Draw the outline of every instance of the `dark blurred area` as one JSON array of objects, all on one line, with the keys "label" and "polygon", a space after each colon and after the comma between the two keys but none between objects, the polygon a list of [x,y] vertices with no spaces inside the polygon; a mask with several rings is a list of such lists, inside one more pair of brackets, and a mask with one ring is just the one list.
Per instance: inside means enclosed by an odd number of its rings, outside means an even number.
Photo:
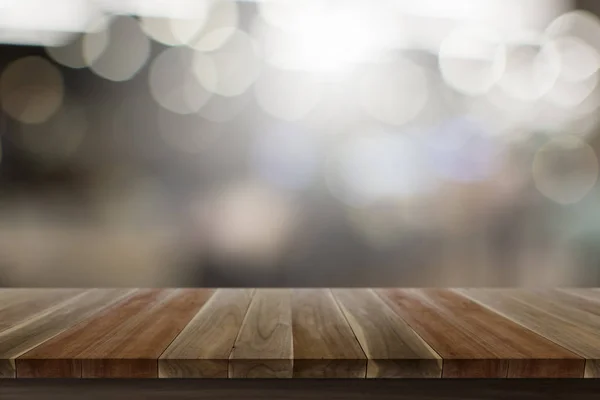
[{"label": "dark blurred area", "polygon": [[600,84],[600,6],[594,1],[533,0],[315,1],[65,0],[0,0],[0,261],[0,286],[221,286],[599,286],[600,280],[600,195],[598,175]]}]

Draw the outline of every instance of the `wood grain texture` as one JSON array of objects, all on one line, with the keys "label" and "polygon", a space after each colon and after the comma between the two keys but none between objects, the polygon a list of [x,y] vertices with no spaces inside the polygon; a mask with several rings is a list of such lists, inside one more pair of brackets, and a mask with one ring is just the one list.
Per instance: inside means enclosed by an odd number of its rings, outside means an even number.
[{"label": "wood grain texture", "polygon": [[287,289],[258,289],[255,293],[243,323],[230,358],[229,369],[229,377],[236,378],[291,378],[293,374],[293,351],[291,301],[291,291]]},{"label": "wood grain texture", "polygon": [[252,298],[253,290],[249,289],[219,289],[159,358],[159,377],[168,378],[228,378],[229,358]]},{"label": "wood grain texture", "polygon": [[311,378],[364,378],[366,374],[366,357],[347,321],[329,290],[321,289],[297,289],[292,291],[292,318],[294,369],[294,377]]},{"label": "wood grain texture", "polygon": [[0,332],[7,330],[15,325],[28,319],[40,312],[77,295],[81,294],[86,290],[76,289],[3,289],[0,293]]},{"label": "wood grain texture", "polygon": [[600,361],[598,360],[586,360],[586,364],[584,376],[586,378],[600,378]]},{"label": "wood grain texture", "polygon": [[[140,290],[131,296],[37,347],[17,359],[18,376],[31,377],[31,370],[46,377],[121,378],[157,378],[159,356],[182,330],[209,298],[213,291],[200,289],[157,289],[155,290]],[[55,363],[54,368],[47,368],[49,359]],[[67,362],[69,367],[58,367]],[[73,375],[64,376],[63,372],[69,372]],[[75,367],[71,365],[72,360],[76,361]]]},{"label": "wood grain texture", "polygon": [[368,359],[367,370],[367,378],[440,378],[442,369],[441,357],[428,345],[395,313],[377,296],[369,289],[334,289],[333,293],[346,317]]},{"label": "wood grain texture", "polygon": [[16,358],[94,314],[131,293],[131,291],[114,289],[93,289],[82,293],[41,311],[25,320],[0,333],[0,377],[16,377]]},{"label": "wood grain texture", "polygon": [[[585,377],[594,377],[595,371],[594,365],[600,358],[600,333],[594,328],[597,324],[598,317],[595,313],[596,302],[591,294],[591,300],[586,300],[586,296],[579,296],[570,303],[558,304],[557,299],[562,297],[554,292],[545,293],[537,291],[505,289],[500,290],[466,289],[459,292],[493,310],[581,356],[587,360]],[[580,300],[591,302],[587,306],[581,307]]]},{"label": "wood grain texture", "polygon": [[447,377],[487,377],[491,378],[512,377],[566,377],[571,378],[583,376],[584,360],[575,354],[514,322],[454,292],[438,289],[382,289],[377,291],[390,305],[444,360],[442,376]]}]

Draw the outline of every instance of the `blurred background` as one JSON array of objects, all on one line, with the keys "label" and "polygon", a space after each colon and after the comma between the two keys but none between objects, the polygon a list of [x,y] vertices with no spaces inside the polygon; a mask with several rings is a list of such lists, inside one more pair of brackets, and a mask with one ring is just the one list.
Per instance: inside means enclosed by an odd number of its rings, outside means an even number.
[{"label": "blurred background", "polygon": [[0,0],[0,286],[600,286],[600,189],[598,182],[600,139],[600,23],[598,2],[557,0],[271,0],[255,1],[195,0]]}]

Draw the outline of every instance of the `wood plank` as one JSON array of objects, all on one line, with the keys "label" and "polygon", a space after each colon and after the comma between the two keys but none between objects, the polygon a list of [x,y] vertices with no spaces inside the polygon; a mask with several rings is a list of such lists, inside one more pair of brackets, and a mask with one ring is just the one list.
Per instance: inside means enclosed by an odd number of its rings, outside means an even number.
[{"label": "wood plank", "polygon": [[382,289],[377,291],[382,297],[444,360],[442,377],[485,377],[490,378],[513,377],[529,377],[533,378],[552,377],[583,377],[584,360],[575,354],[522,326],[454,292],[440,289]]},{"label": "wood plank", "polygon": [[292,291],[292,321],[294,364],[294,377],[311,378],[364,378],[366,374],[366,357],[348,323],[329,290],[325,289],[297,289]]},{"label": "wood plank", "polygon": [[16,377],[16,358],[96,313],[132,293],[128,290],[110,289],[92,289],[41,311],[22,322],[0,333],[0,377]]},{"label": "wood plank", "polygon": [[159,358],[159,377],[166,378],[228,378],[229,358],[252,298],[253,290],[249,289],[219,289]]},{"label": "wood plank", "polygon": [[291,306],[291,292],[287,289],[258,289],[255,293],[252,300],[230,357],[229,370],[229,377],[236,378],[291,378],[293,374],[293,363],[292,359],[293,351]]},{"label": "wood plank", "polygon": [[77,295],[82,294],[86,290],[78,289],[3,289],[0,292],[0,332],[4,331],[32,317],[36,314],[40,312]]},{"label": "wood plank", "polygon": [[[597,316],[583,309],[575,310],[567,305],[557,306],[556,301],[541,294],[527,293],[530,291],[505,289],[501,290],[463,289],[461,293],[493,310],[581,356],[587,360],[585,377],[600,377],[597,373],[595,366],[600,357],[600,334],[593,329],[597,324]],[[595,300],[589,300],[592,302],[585,308],[593,310],[596,305]],[[579,297],[585,301],[586,297]],[[585,315],[589,318],[587,322]]]},{"label": "wood plank", "polygon": [[367,370],[367,378],[440,378],[442,369],[442,362],[441,357],[377,296],[369,289],[334,289],[333,293],[346,317],[368,359]]},{"label": "wood plank", "polygon": [[598,360],[586,360],[586,366],[584,376],[586,378],[600,378],[600,361]]},{"label": "wood plank", "polygon": [[[70,377],[97,378],[146,378],[157,377],[158,357],[182,330],[209,298],[213,291],[198,289],[153,289],[138,291],[132,296],[57,336],[17,359],[17,376],[31,376],[32,370],[37,376],[54,377],[65,377],[64,372],[71,373]],[[50,361],[54,362],[55,368],[47,368]],[[71,366],[74,359],[77,363],[75,367]],[[61,366],[66,363],[67,367]]]}]

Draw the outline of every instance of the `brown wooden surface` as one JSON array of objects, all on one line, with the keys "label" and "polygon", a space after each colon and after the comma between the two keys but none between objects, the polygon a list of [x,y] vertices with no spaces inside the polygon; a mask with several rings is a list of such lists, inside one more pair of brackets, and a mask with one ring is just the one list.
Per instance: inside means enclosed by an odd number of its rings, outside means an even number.
[{"label": "brown wooden surface", "polygon": [[293,345],[294,361],[294,377],[315,378],[357,378],[366,376],[366,357],[359,344],[352,330],[329,290],[313,289],[297,289],[293,291],[292,300]]},{"label": "brown wooden surface", "polygon": [[600,298],[594,290],[563,291],[541,291],[506,289],[499,290],[467,289],[458,292],[484,305],[492,310],[585,358],[587,362],[585,377],[599,377],[597,363],[600,358],[600,332],[597,328],[600,320],[598,313],[600,306]]},{"label": "brown wooden surface", "polygon": [[293,374],[293,349],[292,336],[291,293],[290,289],[258,289],[254,295],[230,357],[229,377],[238,378],[291,378]]},{"label": "brown wooden surface", "polygon": [[[157,361],[158,357],[183,329],[210,296],[211,290],[167,289],[165,290],[142,290],[90,319],[66,331],[18,358],[19,376],[106,378],[148,378],[157,377],[158,368]],[[47,367],[50,361],[55,365],[52,369]],[[70,360],[75,360],[75,365]]]},{"label": "brown wooden surface", "polygon": [[76,289],[7,289],[0,292],[0,332],[13,327],[17,324],[30,318],[36,314],[57,304],[84,292],[86,290]]},{"label": "brown wooden surface", "polygon": [[513,378],[520,377],[540,378],[547,377],[582,377],[585,361],[580,357],[516,323],[500,316],[486,308],[458,294],[447,290],[433,289],[420,290],[402,289],[384,289],[379,291],[399,315],[444,358],[443,377],[485,377],[496,378],[509,377]]},{"label": "brown wooden surface", "polygon": [[161,356],[159,362],[159,376],[165,378],[228,378],[229,359],[252,297],[253,289],[220,289],[202,309],[165,351]]},{"label": "brown wooden surface", "polygon": [[374,378],[400,377],[405,378],[431,378],[440,377],[442,369],[442,362],[440,356],[428,345],[395,313],[378,297],[369,289],[334,289],[333,293],[346,317],[368,359],[367,370],[367,377]]},{"label": "brown wooden surface", "polygon": [[69,298],[62,302],[50,306],[5,330],[0,335],[0,373],[0,377],[16,377],[16,358],[34,348],[49,339],[91,316],[98,311],[106,307],[132,292],[127,290],[93,289]]},{"label": "brown wooden surface", "polygon": [[145,378],[391,378],[485,377],[500,378],[600,378],[600,291],[592,289],[527,290],[521,289],[467,289],[463,290],[427,289],[148,289],[33,290],[0,290],[0,378],[64,377]]}]

